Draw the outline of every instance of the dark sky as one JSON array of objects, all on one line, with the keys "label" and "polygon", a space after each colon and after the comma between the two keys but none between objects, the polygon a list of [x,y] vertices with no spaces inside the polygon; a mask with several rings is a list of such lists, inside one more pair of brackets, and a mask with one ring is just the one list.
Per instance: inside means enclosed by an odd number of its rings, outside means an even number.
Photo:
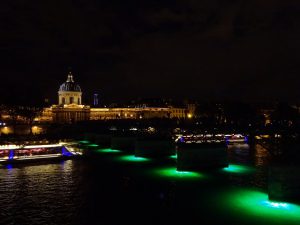
[{"label": "dark sky", "polygon": [[195,98],[200,99],[259,101],[279,100],[298,101],[300,94],[299,90],[300,84],[300,0],[294,0],[161,0],[153,0],[149,1],[133,0],[16,0],[0,2],[0,47],[1,101],[26,101],[36,96],[49,98],[55,103],[59,85],[65,80],[70,65],[76,80],[81,84],[86,102],[90,97],[95,90],[107,101],[120,101],[142,97]]}]

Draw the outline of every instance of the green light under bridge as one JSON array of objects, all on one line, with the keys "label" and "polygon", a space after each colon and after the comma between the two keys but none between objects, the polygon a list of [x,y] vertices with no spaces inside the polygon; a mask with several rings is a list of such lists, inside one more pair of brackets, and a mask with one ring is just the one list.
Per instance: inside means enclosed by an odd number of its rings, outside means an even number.
[{"label": "green light under bridge", "polygon": [[78,142],[81,144],[89,144],[90,142],[86,140],[83,140]]},{"label": "green light under bridge", "polygon": [[177,159],[177,155],[173,155],[169,157],[172,159]]},{"label": "green light under bridge", "polygon": [[109,149],[100,149],[96,150],[96,152],[103,153],[118,153],[122,152],[119,150],[111,149],[107,148]]},{"label": "green light under bridge", "polygon": [[197,172],[181,171],[176,171],[178,170],[174,167],[169,167],[171,168],[165,168],[153,169],[151,172],[152,175],[163,177],[175,178],[182,179],[192,179],[203,178],[204,176],[204,175]]},{"label": "green light under bridge", "polygon": [[90,147],[99,147],[99,145],[95,144],[90,144],[86,146]]},{"label": "green light under bridge", "polygon": [[117,158],[119,161],[130,162],[144,162],[151,161],[150,159],[142,157],[137,157],[133,155],[127,155],[125,156],[121,156]]},{"label": "green light under bridge", "polygon": [[255,172],[255,169],[249,166],[240,165],[234,164],[229,164],[229,166],[225,168],[221,169],[224,171],[229,173],[246,174],[250,173]]}]

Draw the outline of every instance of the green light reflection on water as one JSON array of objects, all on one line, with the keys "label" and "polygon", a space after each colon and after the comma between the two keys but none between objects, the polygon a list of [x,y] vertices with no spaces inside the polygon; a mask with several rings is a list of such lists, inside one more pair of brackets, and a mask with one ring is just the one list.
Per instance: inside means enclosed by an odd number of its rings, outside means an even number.
[{"label": "green light reflection on water", "polygon": [[251,173],[255,171],[255,169],[249,166],[240,165],[234,164],[229,164],[229,166],[225,168],[221,169],[226,172],[233,173],[246,174]]},{"label": "green light reflection on water", "polygon": [[284,202],[280,202],[272,201],[268,199],[268,194],[254,190],[236,190],[225,195],[221,198],[221,202],[222,207],[236,212],[234,214],[244,217],[245,214],[248,214],[253,219],[257,218],[269,220],[273,223],[283,223],[283,221],[293,222],[297,222],[297,224],[300,224],[300,205],[293,204]]},{"label": "green light reflection on water", "polygon": [[122,156],[118,157],[119,162],[120,161],[135,162],[145,162],[150,161],[150,159],[142,157],[137,157],[133,155],[124,155],[126,156]]},{"label": "green light reflection on water", "polygon": [[157,176],[161,176],[173,178],[186,179],[184,178],[190,179],[197,178],[201,178],[205,177],[201,174],[197,172],[181,171],[176,171],[178,170],[174,167],[169,167],[171,168],[164,168],[154,169],[151,173]]},{"label": "green light reflection on water", "polygon": [[173,155],[169,157],[172,159],[177,159],[177,155]]},{"label": "green light reflection on water", "polygon": [[90,142],[86,140],[79,141],[80,144],[86,144],[90,143]]},{"label": "green light reflection on water", "polygon": [[99,147],[99,145],[95,144],[90,144],[86,146],[90,147]]},{"label": "green light reflection on water", "polygon": [[107,148],[109,149],[100,149],[96,150],[96,152],[103,153],[118,153],[122,152],[119,150],[111,149]]}]

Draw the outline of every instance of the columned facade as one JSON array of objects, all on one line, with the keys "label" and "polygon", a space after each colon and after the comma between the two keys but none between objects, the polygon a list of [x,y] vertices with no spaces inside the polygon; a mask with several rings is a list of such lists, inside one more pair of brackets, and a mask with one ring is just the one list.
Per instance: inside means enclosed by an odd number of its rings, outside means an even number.
[{"label": "columned facade", "polygon": [[52,112],[53,122],[60,123],[73,123],[79,121],[84,121],[90,119],[90,107],[88,106],[82,105],[82,92],[80,86],[74,82],[73,76],[71,72],[69,72],[66,83],[61,84],[58,93],[58,105],[52,105]]}]

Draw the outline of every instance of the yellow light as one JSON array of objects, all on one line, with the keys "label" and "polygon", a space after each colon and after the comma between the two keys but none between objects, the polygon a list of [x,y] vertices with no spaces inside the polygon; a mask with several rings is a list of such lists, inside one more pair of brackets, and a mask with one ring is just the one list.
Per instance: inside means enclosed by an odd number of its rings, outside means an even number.
[{"label": "yellow light", "polygon": [[192,118],[192,114],[189,113],[187,116],[189,117],[187,118]]}]

